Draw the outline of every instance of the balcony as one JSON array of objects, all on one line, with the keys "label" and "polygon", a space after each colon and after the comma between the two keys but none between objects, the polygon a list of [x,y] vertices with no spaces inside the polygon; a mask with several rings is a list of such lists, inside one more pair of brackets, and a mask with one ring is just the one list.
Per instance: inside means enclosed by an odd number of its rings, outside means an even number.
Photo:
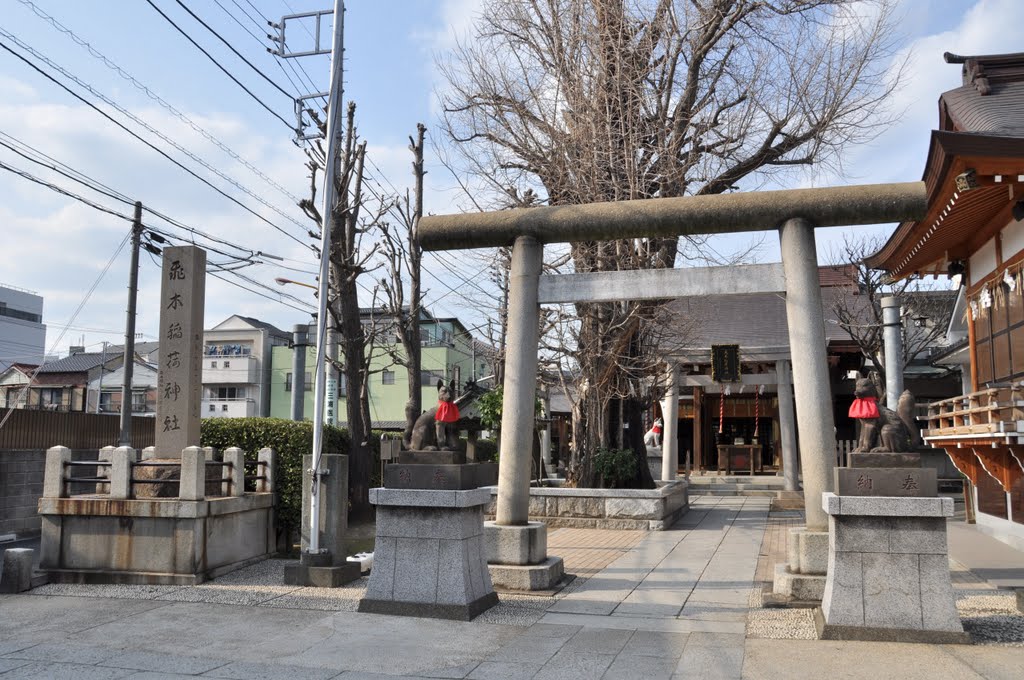
[{"label": "balcony", "polygon": [[944,449],[958,470],[976,486],[981,475],[987,475],[995,479],[1007,493],[1024,475],[1024,383],[999,386],[933,403],[928,406],[927,427],[922,433],[924,440],[931,446]]},{"label": "balcony", "polygon": [[256,416],[255,400],[248,398],[225,399],[203,398],[201,408],[201,414],[203,418],[239,418]]},{"label": "balcony", "polygon": [[202,380],[204,384],[253,384],[259,382],[259,372],[256,358],[252,356],[240,355],[203,355],[202,360]]}]

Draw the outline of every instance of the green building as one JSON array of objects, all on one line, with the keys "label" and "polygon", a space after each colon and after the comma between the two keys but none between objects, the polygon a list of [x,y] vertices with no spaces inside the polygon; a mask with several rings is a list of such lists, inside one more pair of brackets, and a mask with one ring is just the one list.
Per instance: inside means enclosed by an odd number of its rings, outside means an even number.
[{"label": "green building", "polygon": [[[482,382],[493,375],[493,350],[474,340],[463,324],[456,318],[436,318],[424,311],[420,326],[422,407],[427,410],[436,403],[438,379],[453,380],[460,386],[472,379]],[[408,373],[404,367],[394,364],[389,352],[395,349],[402,350],[399,342],[392,340],[396,344],[386,347],[374,347],[369,388],[371,417],[374,429],[402,429],[405,423],[404,409],[408,396]],[[293,379],[293,347],[272,348],[272,374],[270,396],[270,417],[290,419]],[[308,420],[313,412],[313,374],[316,363],[316,347],[312,344],[306,347],[304,417]],[[337,412],[341,421],[345,418],[347,390],[342,375],[339,390]],[[310,326],[310,341],[315,341],[315,326]],[[367,309],[363,315],[370,316]]]}]

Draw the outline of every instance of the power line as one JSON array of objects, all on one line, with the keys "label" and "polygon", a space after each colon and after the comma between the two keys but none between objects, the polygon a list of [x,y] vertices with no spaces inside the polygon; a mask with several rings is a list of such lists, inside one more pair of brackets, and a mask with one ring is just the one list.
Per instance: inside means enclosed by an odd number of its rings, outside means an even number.
[{"label": "power line", "polygon": [[247,65],[280,92],[290,99],[294,100],[296,96],[285,90],[262,71],[237,50],[218,32],[209,25],[180,0],[175,0],[186,12],[216,37]]},{"label": "power line", "polygon": [[131,120],[170,145],[177,150],[230,184],[250,196],[258,202],[304,230],[305,226],[276,206],[268,202],[257,193],[215,167],[148,123],[115,102],[31,46],[9,33],[0,28],[0,34],[11,40],[17,45],[59,72],[103,101]]},{"label": "power line", "polygon": [[[4,43],[0,42],[0,47],[14,56],[88,106],[135,138],[167,159],[186,172],[210,187],[226,198],[291,239],[308,248],[313,248],[311,246],[267,219],[205,178],[172,157],[164,151],[139,135],[98,107],[44,71],[25,57],[17,53]],[[0,34],[9,35],[1,28]]]},{"label": "power line", "polygon": [[133,221],[131,217],[94,202],[80,195],[41,179],[25,171],[6,164],[0,160],[0,169],[6,170],[23,178],[32,182],[50,189],[56,192],[76,200],[97,210],[120,218],[129,222]]},{"label": "power line", "polygon": [[183,36],[209,59],[226,75],[264,108],[283,123],[289,130],[293,130],[292,126],[282,117],[277,112],[272,109],[243,84],[190,36],[182,29],[158,7],[150,0],[145,1],[156,11]]},{"label": "power line", "polygon": [[162,107],[249,170],[258,177],[297,204],[300,199],[275,181],[225,143],[155,93],[107,56],[100,52],[89,43],[39,8],[30,0],[18,0],[24,5],[28,6],[40,18],[73,41],[137,88]]}]

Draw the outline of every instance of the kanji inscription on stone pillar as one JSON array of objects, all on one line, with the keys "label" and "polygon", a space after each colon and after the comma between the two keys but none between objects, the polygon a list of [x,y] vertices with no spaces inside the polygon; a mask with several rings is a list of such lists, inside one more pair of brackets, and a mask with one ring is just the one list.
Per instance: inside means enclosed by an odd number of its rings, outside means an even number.
[{"label": "kanji inscription on stone pillar", "polygon": [[177,246],[164,248],[161,286],[160,341],[156,422],[156,453],[159,458],[180,458],[182,448],[200,445],[203,334],[206,254],[204,250],[194,246]]}]

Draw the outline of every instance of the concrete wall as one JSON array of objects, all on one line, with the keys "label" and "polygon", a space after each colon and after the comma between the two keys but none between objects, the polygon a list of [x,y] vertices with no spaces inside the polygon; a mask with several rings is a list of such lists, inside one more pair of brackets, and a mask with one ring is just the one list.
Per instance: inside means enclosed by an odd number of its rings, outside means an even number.
[{"label": "concrete wall", "polygon": [[[0,450],[0,535],[14,534],[20,537],[39,535],[41,528],[41,520],[37,512],[38,501],[42,494],[46,450]],[[74,451],[72,455],[74,460],[94,460],[98,456],[98,451]]]},{"label": "concrete wall", "polygon": [[[530,521],[542,521],[549,527],[652,530],[666,530],[688,511],[688,485],[683,479],[667,483],[659,482],[658,488],[650,490],[620,489],[530,488],[529,517]],[[496,503],[496,487],[493,487],[492,500],[485,508],[487,519],[493,519]]]}]

